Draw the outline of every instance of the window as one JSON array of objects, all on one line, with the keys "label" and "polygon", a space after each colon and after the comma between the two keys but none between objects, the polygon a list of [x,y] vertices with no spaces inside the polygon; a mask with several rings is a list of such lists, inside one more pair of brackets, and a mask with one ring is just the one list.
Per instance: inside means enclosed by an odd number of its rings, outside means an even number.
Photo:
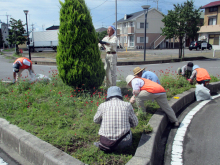
[{"label": "window", "polygon": [[[143,28],[144,30],[145,23],[140,22],[142,23],[140,23],[140,28]],[[146,28],[148,28],[148,23],[146,23]]]},{"label": "window", "polygon": [[217,21],[216,17],[217,16],[213,17],[209,17],[208,24],[209,25],[216,25],[216,19]]},{"label": "window", "polygon": [[220,35],[209,35],[209,44],[214,45],[219,45],[219,39]]},{"label": "window", "polygon": [[[137,43],[144,43],[144,37],[137,37]],[[148,37],[146,37],[146,43],[148,43]]]},{"label": "window", "polygon": [[218,7],[216,5],[215,7],[211,7],[209,8],[209,12],[213,12],[218,11]]},{"label": "window", "polygon": [[123,27],[126,27],[126,23],[125,24],[124,22]]},{"label": "window", "polygon": [[133,27],[133,22],[130,22],[130,27]]},{"label": "window", "polygon": [[131,47],[134,46],[134,36],[130,36],[130,45]]}]

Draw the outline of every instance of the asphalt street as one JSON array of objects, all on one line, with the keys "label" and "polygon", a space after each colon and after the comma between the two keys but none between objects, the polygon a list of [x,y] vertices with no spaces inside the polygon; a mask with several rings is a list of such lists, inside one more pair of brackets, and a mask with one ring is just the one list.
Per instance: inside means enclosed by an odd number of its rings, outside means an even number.
[{"label": "asphalt street", "polygon": [[[160,72],[161,70],[165,72],[174,73],[177,69],[177,68],[187,64],[186,60],[183,62],[168,63],[158,64],[152,64],[142,65],[138,67],[145,68],[147,68],[144,70],[148,70],[153,71],[159,76],[160,76]],[[15,60],[7,59],[3,56],[0,56],[0,79],[6,81],[10,78],[11,80],[13,79],[13,75],[12,70],[13,72],[12,65],[14,61]],[[198,65],[203,68],[207,69],[208,72],[212,75],[216,76],[220,75],[219,71],[220,69],[220,59],[209,59],[207,60],[193,61],[193,63]],[[127,65],[125,66],[117,66],[117,79],[120,80],[125,80],[126,76],[129,74],[133,74],[133,69],[139,65]],[[57,68],[56,66],[38,65],[33,65],[33,68],[36,74],[43,74],[47,76],[51,76],[51,70],[56,70]],[[28,76],[28,71],[24,71],[22,76]]]},{"label": "asphalt street", "polygon": [[[179,164],[190,165],[220,165],[220,126],[219,128],[220,122],[220,97],[212,100],[200,109],[193,117],[186,131],[185,136],[183,140],[183,150],[181,153],[183,162]],[[168,140],[167,141],[164,160],[164,165],[170,165],[172,160],[172,150],[176,147],[173,147],[173,142],[175,138],[177,133],[177,129],[171,129]],[[195,107],[202,102],[201,101],[193,103],[189,106],[179,115],[178,119],[182,122],[188,113]],[[176,158],[180,158],[176,156]]]}]

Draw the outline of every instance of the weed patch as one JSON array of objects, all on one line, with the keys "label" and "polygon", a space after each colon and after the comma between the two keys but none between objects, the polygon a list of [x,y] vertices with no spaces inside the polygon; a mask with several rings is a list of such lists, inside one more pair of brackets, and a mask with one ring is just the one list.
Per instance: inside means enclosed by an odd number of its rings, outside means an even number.
[{"label": "weed patch", "polygon": [[[29,83],[28,78],[14,84],[0,82],[0,117],[4,118],[12,124],[14,124],[30,133],[51,144],[87,164],[126,164],[132,157],[135,153],[137,147],[142,133],[148,133],[152,131],[151,126],[147,124],[151,117],[159,107],[156,102],[150,101],[146,102],[147,109],[149,113],[144,114],[143,112],[138,110],[136,104],[133,105],[134,111],[138,117],[139,123],[135,129],[132,129],[133,139],[133,144],[131,147],[115,152],[108,154],[105,153],[93,145],[93,142],[99,141],[99,137],[98,132],[100,125],[94,123],[93,118],[100,104],[105,101],[107,93],[107,89],[103,86],[97,89],[91,89],[89,92],[79,88],[74,89],[64,84],[58,75],[57,70],[51,70],[51,82],[41,82]],[[169,99],[177,94],[196,86],[189,84],[187,80],[181,76],[173,74],[168,71],[165,73],[161,71],[160,81],[162,85],[166,90]],[[129,101],[131,94],[131,89],[123,88],[122,92],[124,95],[124,101]],[[122,80],[116,84],[119,86],[125,88],[126,84],[122,77]],[[219,81],[219,78],[213,76],[211,81]]]}]

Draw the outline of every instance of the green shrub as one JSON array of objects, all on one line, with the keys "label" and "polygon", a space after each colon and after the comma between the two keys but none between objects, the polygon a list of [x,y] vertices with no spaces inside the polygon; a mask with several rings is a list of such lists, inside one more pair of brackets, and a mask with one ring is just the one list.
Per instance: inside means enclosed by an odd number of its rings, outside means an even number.
[{"label": "green shrub", "polygon": [[70,86],[82,88],[87,89],[91,89],[94,87],[99,87],[102,83],[104,79],[105,74],[104,65],[100,57],[100,51],[98,47],[98,42],[95,30],[92,21],[90,13],[84,1],[85,0],[65,0],[65,2],[60,2],[61,6],[60,13],[60,27],[58,37],[59,41],[59,45],[57,51],[57,57],[56,57],[59,73],[59,75],[63,81],[65,83]]}]

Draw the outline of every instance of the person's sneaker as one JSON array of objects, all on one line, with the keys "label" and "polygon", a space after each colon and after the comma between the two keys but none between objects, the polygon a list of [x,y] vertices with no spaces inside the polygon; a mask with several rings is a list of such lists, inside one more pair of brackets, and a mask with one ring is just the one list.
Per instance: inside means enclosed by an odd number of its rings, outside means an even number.
[{"label": "person's sneaker", "polygon": [[181,122],[176,121],[178,122],[174,122],[174,126],[177,127],[179,127],[180,123]]},{"label": "person's sneaker", "polygon": [[99,142],[94,142],[94,145],[99,148]]}]

